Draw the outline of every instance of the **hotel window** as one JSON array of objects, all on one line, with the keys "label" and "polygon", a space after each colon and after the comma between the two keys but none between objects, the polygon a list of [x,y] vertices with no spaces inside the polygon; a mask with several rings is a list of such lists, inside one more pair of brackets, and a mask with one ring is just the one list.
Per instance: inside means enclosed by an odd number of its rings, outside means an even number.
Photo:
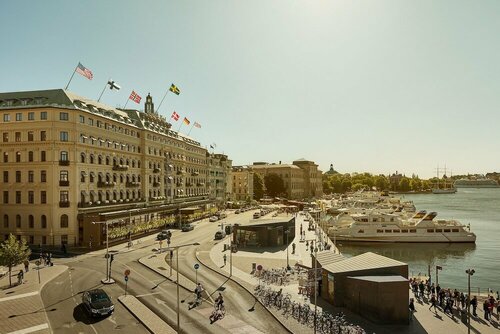
[{"label": "hotel window", "polygon": [[16,183],[20,183],[21,181],[21,171],[16,171]]},{"label": "hotel window", "polygon": [[416,229],[410,229],[410,233],[416,233],[417,232]]},{"label": "hotel window", "polygon": [[28,191],[28,203],[30,204],[34,204],[34,191]]},{"label": "hotel window", "polygon": [[46,245],[47,243],[47,237],[46,236],[42,236],[42,245]]},{"label": "hotel window", "polygon": [[6,122],[10,122],[10,114],[4,114],[3,117],[3,121]]},{"label": "hotel window", "polygon": [[64,131],[61,131],[60,134],[60,141],[65,142],[67,142],[69,137],[68,132]]},{"label": "hotel window", "polygon": [[451,230],[449,229],[444,229],[444,232],[447,233],[451,232]]},{"label": "hotel window", "polygon": [[16,226],[17,228],[21,228],[21,217],[20,215],[16,215]]},{"label": "hotel window", "polygon": [[[47,202],[47,198],[46,191],[41,191],[41,204],[46,204]],[[43,219],[42,222],[43,224]]]},{"label": "hotel window", "polygon": [[60,227],[63,228],[68,228],[68,215],[65,215],[65,214],[61,216],[60,223]]},{"label": "hotel window", "polygon": [[4,215],[3,226],[5,228],[9,228],[9,217],[8,215]]},{"label": "hotel window", "polygon": [[68,175],[68,171],[62,170],[64,171],[60,171],[60,181],[67,181],[69,180]]},{"label": "hotel window", "polygon": [[430,233],[434,233],[434,229],[427,229],[427,232]]},{"label": "hotel window", "polygon": [[41,218],[41,228],[47,228],[47,219],[45,215],[42,215]]},{"label": "hotel window", "polygon": [[22,113],[16,113],[16,121],[22,121]]},{"label": "hotel window", "polygon": [[33,162],[33,151],[29,151],[28,154],[28,160],[29,162]]},{"label": "hotel window", "polygon": [[41,112],[40,115],[40,119],[43,120],[47,120],[47,112]]},{"label": "hotel window", "polygon": [[32,131],[28,131],[28,141],[33,141],[34,139],[34,132]]},{"label": "hotel window", "polygon": [[85,124],[85,117],[82,115],[80,115],[79,118],[80,123]]},{"label": "hotel window", "polygon": [[47,161],[46,160],[46,151],[41,151],[41,159],[39,159],[43,162]]},{"label": "hotel window", "polygon": [[40,182],[44,182],[43,183],[47,182],[47,174],[45,170],[42,170],[40,174]]},{"label": "hotel window", "polygon": [[84,183],[86,178],[86,172],[82,171],[81,174],[80,182]]},{"label": "hotel window", "polygon": [[15,132],[15,140],[16,142],[20,142],[21,140],[21,132]]},{"label": "hotel window", "polygon": [[69,192],[67,191],[60,191],[60,202],[68,202],[69,200]]},{"label": "hotel window", "polygon": [[67,151],[61,151],[60,154],[60,160],[63,161],[67,161],[69,160],[69,156]]},{"label": "hotel window", "polygon": [[4,132],[3,135],[3,142],[9,142],[9,134],[8,132]]},{"label": "hotel window", "polygon": [[16,162],[21,162],[21,154],[18,150],[16,153]]},{"label": "hotel window", "polygon": [[3,191],[3,202],[4,204],[8,204],[9,202],[9,192],[7,191]]},{"label": "hotel window", "polygon": [[94,124],[94,120],[90,118],[88,120],[88,125],[93,126]]},{"label": "hotel window", "polygon": [[16,200],[16,204],[21,204],[21,191],[16,191],[16,197],[15,195]]},{"label": "hotel window", "polygon": [[60,112],[60,120],[66,121],[69,120],[69,114],[66,112]]},{"label": "hotel window", "polygon": [[29,112],[28,115],[28,120],[34,120],[35,119],[34,114],[34,112]]},{"label": "hotel window", "polygon": [[4,171],[3,174],[3,181],[4,183],[8,183],[9,181],[9,173],[8,171]]},{"label": "hotel window", "polygon": [[28,181],[29,183],[33,183],[34,181],[34,171],[28,171]]},{"label": "hotel window", "polygon": [[46,131],[41,131],[40,134],[40,141],[46,141],[47,134]]}]

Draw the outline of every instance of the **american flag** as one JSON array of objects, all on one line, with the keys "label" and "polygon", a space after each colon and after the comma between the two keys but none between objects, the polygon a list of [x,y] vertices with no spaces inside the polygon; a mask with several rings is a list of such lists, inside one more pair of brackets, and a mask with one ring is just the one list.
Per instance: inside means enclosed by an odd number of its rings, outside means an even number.
[{"label": "american flag", "polygon": [[172,114],[171,118],[175,120],[176,121],[178,121],[180,117],[179,114],[174,111]]},{"label": "american flag", "polygon": [[197,122],[195,122],[194,125],[194,127],[201,128],[201,124],[200,124]]},{"label": "american flag", "polygon": [[80,74],[90,80],[92,80],[93,76],[93,75],[92,71],[83,66],[81,63],[79,63],[76,69],[76,72]]},{"label": "american flag", "polygon": [[134,101],[134,102],[139,104],[142,98],[142,97],[138,95],[135,91],[132,91],[132,92],[129,97],[130,100]]}]

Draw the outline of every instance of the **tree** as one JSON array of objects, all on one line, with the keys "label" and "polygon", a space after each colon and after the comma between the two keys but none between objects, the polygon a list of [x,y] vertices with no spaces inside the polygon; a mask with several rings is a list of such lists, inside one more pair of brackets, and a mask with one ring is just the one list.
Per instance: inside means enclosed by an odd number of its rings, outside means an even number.
[{"label": "tree", "polygon": [[22,263],[30,257],[31,251],[26,244],[25,240],[19,241],[13,236],[15,235],[10,234],[7,240],[4,241],[0,246],[0,265],[8,267],[9,271],[9,285],[12,286],[11,277],[11,272],[13,267]]},{"label": "tree", "polygon": [[283,179],[277,174],[273,173],[269,173],[271,174],[267,174],[264,178],[264,182],[266,189],[267,194],[271,197],[275,197],[280,196],[287,193],[285,188]]},{"label": "tree", "polygon": [[264,196],[264,186],[263,181],[260,175],[256,173],[254,173],[253,180],[254,193],[253,198],[258,201],[259,200]]},{"label": "tree", "polygon": [[410,187],[410,180],[406,177],[402,177],[399,183],[399,190],[402,191],[406,192],[409,191]]}]

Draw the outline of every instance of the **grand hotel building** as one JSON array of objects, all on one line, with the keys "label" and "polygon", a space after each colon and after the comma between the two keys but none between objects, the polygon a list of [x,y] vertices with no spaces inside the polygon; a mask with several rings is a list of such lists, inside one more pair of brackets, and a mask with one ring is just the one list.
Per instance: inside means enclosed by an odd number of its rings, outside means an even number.
[{"label": "grand hotel building", "polygon": [[0,241],[11,233],[33,245],[74,245],[103,244],[105,225],[92,222],[108,222],[115,232],[109,234],[112,240],[125,239],[123,229],[136,235],[158,227],[153,222],[162,219],[180,221],[183,214],[209,210],[225,204],[232,163],[226,155],[210,153],[196,141],[170,129],[172,125],[156,112],[150,95],[146,96],[145,111],[117,109],[60,89],[52,90],[6,93],[0,93],[0,162]]}]

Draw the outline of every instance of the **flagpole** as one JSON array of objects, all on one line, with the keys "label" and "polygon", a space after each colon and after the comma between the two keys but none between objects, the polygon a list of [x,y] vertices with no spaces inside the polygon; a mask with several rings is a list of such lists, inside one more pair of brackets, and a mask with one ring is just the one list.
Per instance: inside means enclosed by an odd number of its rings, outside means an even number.
[{"label": "flagpole", "polygon": [[127,105],[129,100],[130,100],[130,97],[129,97],[126,102],[126,103],[123,108],[124,109],[125,109]]},{"label": "flagpole", "polygon": [[75,73],[76,73],[76,68],[77,70],[78,64],[75,68],[73,73],[72,76],[71,76],[69,81],[65,88],[66,91],[68,89],[69,85],[71,82],[73,78]]},{"label": "flagpole", "polygon": [[159,110],[165,98],[168,93],[169,89],[168,88],[162,99],[159,105],[156,110],[157,110],[158,113],[159,111]]},{"label": "flagpole", "polygon": [[97,102],[100,102],[100,100],[108,84],[110,79],[108,79],[108,83],[107,81],[103,89],[103,90],[100,95]]},{"label": "flagpole", "polygon": [[177,132],[179,133],[180,129],[182,126],[184,122],[185,121],[181,121],[180,125]]},{"label": "flagpole", "polygon": [[189,130],[187,134],[188,137],[190,133],[194,126],[194,122],[193,124]]}]

